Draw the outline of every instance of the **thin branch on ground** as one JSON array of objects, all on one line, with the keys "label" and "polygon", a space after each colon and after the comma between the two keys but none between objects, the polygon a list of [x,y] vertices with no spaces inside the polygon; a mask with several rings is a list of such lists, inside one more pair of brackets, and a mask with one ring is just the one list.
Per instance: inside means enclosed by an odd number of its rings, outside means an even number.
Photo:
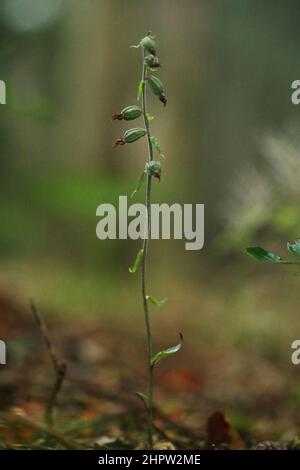
[{"label": "thin branch on ground", "polygon": [[53,367],[56,377],[54,384],[46,404],[45,409],[45,420],[48,425],[51,426],[53,425],[53,413],[59,392],[61,388],[66,375],[67,367],[66,363],[61,361],[58,359],[52,344],[47,327],[38,309],[33,301],[31,301],[31,310],[37,325],[40,331],[48,351]]}]

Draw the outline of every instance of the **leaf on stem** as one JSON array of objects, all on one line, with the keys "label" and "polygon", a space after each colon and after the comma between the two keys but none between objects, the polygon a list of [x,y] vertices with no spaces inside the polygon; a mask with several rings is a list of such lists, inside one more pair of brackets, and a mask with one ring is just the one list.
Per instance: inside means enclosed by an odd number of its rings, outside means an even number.
[{"label": "leaf on stem", "polygon": [[152,144],[162,158],[164,158],[164,156],[161,152],[161,146],[160,142],[156,137],[152,136],[150,138]]},{"label": "leaf on stem", "polygon": [[273,263],[279,263],[283,261],[281,257],[277,255],[267,251],[261,247],[257,246],[253,247],[247,247],[246,249],[246,253],[254,258],[259,261]]},{"label": "leaf on stem", "polygon": [[139,178],[137,183],[136,187],[132,193],[130,197],[132,198],[140,189],[144,182],[145,176],[145,171],[143,171],[143,172]]},{"label": "leaf on stem", "polygon": [[138,391],[133,393],[141,400],[144,405],[147,411],[148,409],[149,411],[149,397],[143,393]]},{"label": "leaf on stem", "polygon": [[183,342],[183,337],[181,333],[180,334],[180,342],[176,345],[174,346],[159,352],[153,357],[151,361],[151,365],[152,367],[157,364],[160,360],[164,358],[172,355],[179,351],[181,349]]},{"label": "leaf on stem", "polygon": [[143,93],[144,85],[145,82],[142,80],[139,82],[138,89],[137,101],[139,101],[142,94]]},{"label": "leaf on stem", "polygon": [[147,118],[149,122],[150,121],[154,120],[154,116],[153,116],[149,114],[147,114]]},{"label": "leaf on stem", "polygon": [[250,247],[246,248],[246,253],[254,258],[259,261],[269,263],[275,264],[294,265],[300,264],[300,261],[289,260],[283,259],[279,256],[271,252],[266,251],[266,250],[261,247],[257,246],[253,247]]},{"label": "leaf on stem", "polygon": [[300,239],[298,239],[291,243],[288,242],[287,245],[287,249],[292,253],[298,256],[300,256]]},{"label": "leaf on stem", "polygon": [[141,47],[141,43],[138,44],[129,46],[132,48],[136,48],[137,49]]},{"label": "leaf on stem", "polygon": [[129,267],[129,272],[132,273],[136,273],[142,260],[144,254],[144,250],[142,249],[140,250],[139,250],[136,256],[134,264],[130,269]]},{"label": "leaf on stem", "polygon": [[146,296],[147,300],[148,300],[154,305],[158,307],[160,307],[166,303],[167,299],[168,298],[164,298],[160,300],[153,296],[149,295]]}]

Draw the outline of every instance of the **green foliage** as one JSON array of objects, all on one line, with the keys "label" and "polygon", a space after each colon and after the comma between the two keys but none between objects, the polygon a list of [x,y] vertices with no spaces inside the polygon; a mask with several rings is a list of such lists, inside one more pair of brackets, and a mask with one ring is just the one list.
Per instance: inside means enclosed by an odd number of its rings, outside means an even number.
[{"label": "green foliage", "polygon": [[149,295],[147,295],[147,300],[149,300],[154,306],[159,307],[160,307],[166,303],[167,299],[168,298],[164,298],[160,300],[159,301],[156,297]]},{"label": "green foliage", "polygon": [[280,263],[283,261],[281,257],[277,255],[267,251],[264,249],[258,246],[253,246],[255,247],[248,247],[246,250],[247,254],[255,258],[256,260],[265,262],[274,263]]},{"label": "green foliage", "polygon": [[134,264],[132,268],[129,268],[129,272],[132,273],[136,273],[139,268],[141,262],[144,254],[144,250],[142,249],[140,250],[139,250],[136,256]]},{"label": "green foliage", "polygon": [[139,82],[138,89],[137,101],[139,101],[142,95],[145,83],[144,80],[142,80]]},{"label": "green foliage", "polygon": [[300,256],[300,239],[298,239],[291,243],[289,242],[288,241],[287,246],[288,250],[293,254]]},{"label": "green foliage", "polygon": [[[267,251],[263,248],[259,246],[250,247],[246,248],[246,253],[254,258],[259,261],[268,263],[277,264],[291,265],[300,264],[300,261],[293,260],[283,259],[279,256],[271,252]],[[299,240],[293,244],[288,244],[288,250],[294,254],[300,255],[299,251],[300,247]]]},{"label": "green foliage", "polygon": [[140,176],[137,182],[136,188],[134,190],[131,195],[131,198],[134,197],[135,194],[139,191],[143,184],[145,179],[146,174],[144,170],[143,172]]},{"label": "green foliage", "polygon": [[164,158],[164,156],[161,152],[161,146],[160,142],[156,137],[152,136],[151,137],[151,141],[153,145],[157,151],[160,156]]},{"label": "green foliage", "polygon": [[140,399],[144,405],[147,411],[149,408],[149,397],[143,393],[141,392],[134,392],[135,395],[139,398],[140,398]]},{"label": "green foliage", "polygon": [[159,363],[163,358],[168,357],[174,354],[180,350],[182,346],[183,342],[183,337],[181,333],[180,334],[180,341],[178,344],[174,346],[159,352],[153,357],[151,363],[152,367]]}]

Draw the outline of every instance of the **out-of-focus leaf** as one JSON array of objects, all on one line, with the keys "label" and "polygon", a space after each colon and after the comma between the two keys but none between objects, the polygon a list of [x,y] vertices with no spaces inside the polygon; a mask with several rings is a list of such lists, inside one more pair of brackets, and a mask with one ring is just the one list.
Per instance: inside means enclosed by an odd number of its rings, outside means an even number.
[{"label": "out-of-focus leaf", "polygon": [[137,253],[134,264],[130,269],[129,267],[129,272],[132,273],[138,272],[137,271],[142,260],[144,254],[144,250],[142,249]]},{"label": "out-of-focus leaf", "polygon": [[259,261],[275,264],[284,264],[289,265],[296,264],[300,264],[300,261],[288,260],[283,259],[279,256],[273,253],[269,252],[262,248],[258,246],[254,246],[256,247],[250,247],[246,248],[246,253],[254,258]]},{"label": "out-of-focus leaf", "polygon": [[288,242],[287,245],[288,250],[292,253],[298,256],[300,256],[300,239],[298,239],[291,243]]},{"label": "out-of-focus leaf", "polygon": [[144,81],[142,80],[139,82],[138,89],[137,101],[139,101],[141,96],[143,92],[144,86]]},{"label": "out-of-focus leaf", "polygon": [[136,391],[138,392],[134,392],[134,393],[143,403],[147,411],[149,408],[149,397],[143,393]]},{"label": "out-of-focus leaf", "polygon": [[168,298],[164,298],[160,300],[153,296],[149,295],[147,295],[147,300],[148,300],[154,305],[158,307],[160,307],[164,304],[166,303],[167,299]]},{"label": "out-of-focus leaf", "polygon": [[141,47],[141,43],[138,44],[129,46],[132,48],[136,48],[137,49]]},{"label": "out-of-focus leaf", "polygon": [[246,250],[247,254],[251,256],[260,261],[274,263],[279,263],[283,261],[281,257],[277,255],[267,251],[261,247],[257,246],[253,247],[247,247]]},{"label": "out-of-focus leaf", "polygon": [[143,172],[139,178],[135,189],[134,190],[131,195],[131,198],[134,197],[134,196],[139,190],[143,184],[145,176],[145,171],[143,171]]},{"label": "out-of-focus leaf", "polygon": [[181,349],[183,342],[183,337],[181,333],[180,334],[180,342],[176,345],[174,346],[159,352],[152,358],[151,365],[153,366],[157,364],[160,360],[164,358],[172,355],[179,351]]},{"label": "out-of-focus leaf", "polygon": [[149,122],[150,121],[154,120],[154,116],[149,114],[147,114],[147,118]]}]

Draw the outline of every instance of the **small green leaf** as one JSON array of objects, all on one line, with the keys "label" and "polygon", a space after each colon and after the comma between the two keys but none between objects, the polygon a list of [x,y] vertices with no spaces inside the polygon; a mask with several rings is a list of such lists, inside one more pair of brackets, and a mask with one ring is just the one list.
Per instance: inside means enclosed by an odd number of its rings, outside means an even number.
[{"label": "small green leaf", "polygon": [[160,142],[156,137],[152,136],[151,137],[151,141],[153,145],[160,155],[161,151],[161,146]]},{"label": "small green leaf", "polygon": [[137,49],[141,47],[141,43],[138,44],[129,46],[132,48],[136,48]]},{"label": "small green leaf", "polygon": [[254,246],[256,247],[250,247],[246,248],[246,250],[247,254],[251,256],[260,261],[272,263],[279,263],[283,260],[282,259],[281,257],[277,255],[267,251],[259,246]]},{"label": "small green leaf", "polygon": [[166,303],[167,299],[168,298],[164,298],[160,300],[159,300],[153,296],[149,295],[146,296],[147,300],[148,300],[154,305],[158,307],[160,307]]},{"label": "small green leaf", "polygon": [[134,264],[132,268],[129,268],[129,272],[132,273],[136,273],[142,260],[144,254],[144,250],[142,249],[137,253]]},{"label": "small green leaf", "polygon": [[147,118],[149,122],[150,121],[154,120],[154,116],[153,116],[149,114],[147,114]]},{"label": "small green leaf", "polygon": [[151,361],[151,365],[152,367],[158,363],[162,359],[169,356],[174,354],[180,350],[182,346],[183,342],[183,337],[181,333],[180,334],[180,342],[176,345],[165,350],[159,352],[153,357]]},{"label": "small green leaf", "polygon": [[144,182],[145,176],[146,174],[144,170],[143,172],[139,178],[137,183],[136,187],[132,193],[130,197],[132,198],[140,189]]},{"label": "small green leaf", "polygon": [[254,258],[259,261],[275,264],[294,265],[300,264],[300,261],[288,260],[283,259],[279,256],[273,253],[269,252],[262,248],[258,246],[254,246],[256,247],[250,247],[246,248],[246,253]]},{"label": "small green leaf", "polygon": [[143,93],[144,85],[145,82],[142,80],[139,82],[138,89],[137,101],[139,101],[142,94]]},{"label": "small green leaf", "polygon": [[298,256],[300,256],[300,239],[296,239],[293,243],[287,243],[287,247],[290,252]]},{"label": "small green leaf", "polygon": [[161,152],[161,146],[160,142],[156,137],[152,136],[151,137],[151,142],[154,147],[162,158],[164,158],[164,156]]},{"label": "small green leaf", "polygon": [[143,393],[141,392],[134,392],[134,393],[143,403],[147,411],[149,408],[149,397]]}]

